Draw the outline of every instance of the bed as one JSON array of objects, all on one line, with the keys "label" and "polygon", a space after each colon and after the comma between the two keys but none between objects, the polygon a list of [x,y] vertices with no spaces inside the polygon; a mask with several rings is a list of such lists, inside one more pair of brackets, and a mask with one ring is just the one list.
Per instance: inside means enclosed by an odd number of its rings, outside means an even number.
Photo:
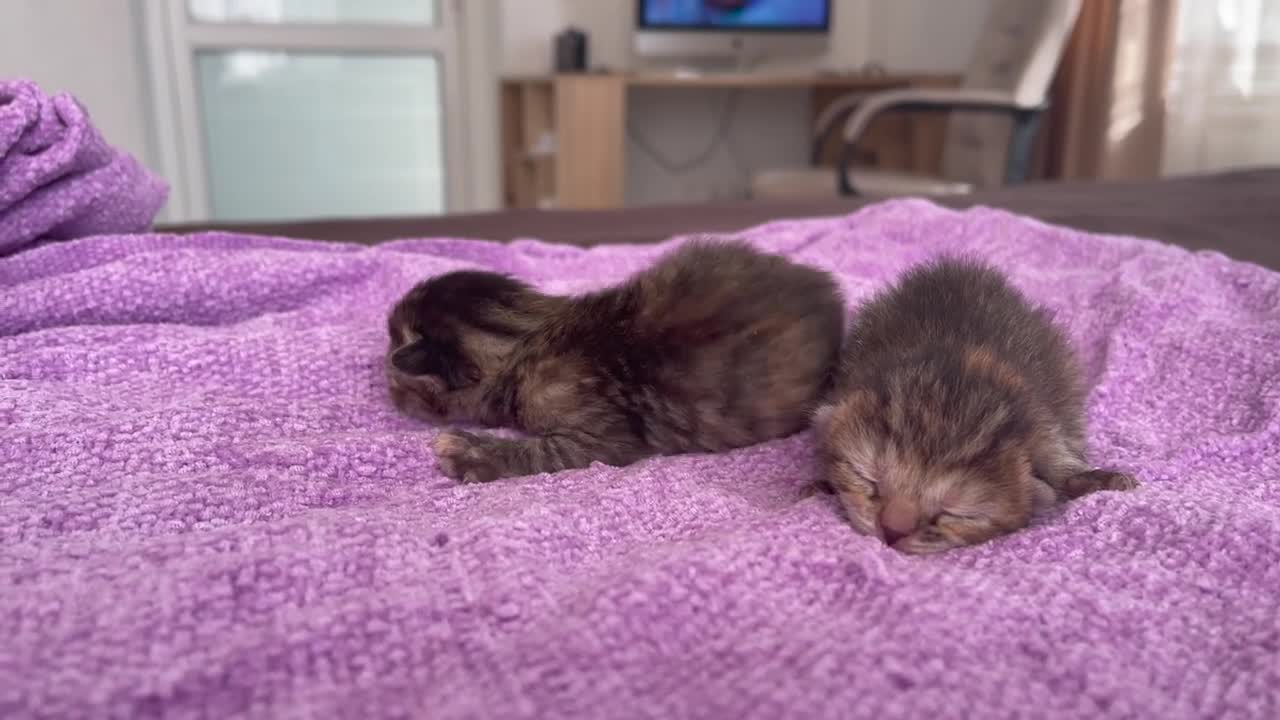
[{"label": "bed", "polygon": [[[63,228],[105,191],[67,182],[28,194],[43,204],[0,260],[0,637],[0,717],[720,718],[830,717],[1275,718],[1280,708],[1280,256],[1273,242],[1280,173],[1260,170],[1153,183],[1029,187],[973,198],[987,206],[956,210],[921,201],[777,207],[740,205],[579,213],[501,213],[460,217],[104,233],[69,238]],[[976,254],[1000,266],[1035,300],[1053,309],[1080,354],[1089,382],[1090,453],[1097,463],[1134,471],[1143,486],[1133,493],[1100,493],[1056,509],[1025,530],[982,546],[926,558],[904,556],[851,532],[831,498],[804,492],[816,469],[807,433],[719,455],[687,455],[467,486],[441,476],[427,448],[438,428],[397,415],[387,398],[381,369],[387,305],[419,279],[456,268],[508,271],[552,292],[581,292],[622,279],[692,234],[723,233],[835,273],[851,308],[914,263],[946,253]],[[111,207],[151,202],[156,187],[122,169],[113,176],[134,189]]]},{"label": "bed", "polygon": [[[1119,234],[1156,239],[1195,250],[1211,250],[1280,270],[1280,202],[1280,168],[1256,168],[1153,181],[1035,183],[940,201],[950,207],[991,206],[1089,232]],[[431,218],[397,218],[295,222],[180,225],[166,229],[187,232],[211,229],[368,244],[396,238],[452,236],[506,241],[518,238],[538,238],[548,242],[585,246],[624,243],[652,243],[683,234],[736,231],[774,219],[844,215],[874,202],[867,199],[788,202],[734,202],[714,204],[646,207],[599,211],[557,211],[515,210]]]}]

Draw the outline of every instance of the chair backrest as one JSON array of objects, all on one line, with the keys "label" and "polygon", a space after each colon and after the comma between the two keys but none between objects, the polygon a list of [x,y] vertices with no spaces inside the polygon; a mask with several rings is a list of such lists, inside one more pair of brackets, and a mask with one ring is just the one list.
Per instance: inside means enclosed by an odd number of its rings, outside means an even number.
[{"label": "chair backrest", "polygon": [[[1058,64],[1079,13],[1082,0],[993,0],[984,29],[978,38],[973,57],[962,81],[963,87],[1009,91],[1013,93],[1020,103],[1036,104],[1044,101]],[[987,114],[953,113],[946,130],[941,169],[948,178],[973,183],[981,188],[1003,184],[1011,126],[1010,118]]]}]

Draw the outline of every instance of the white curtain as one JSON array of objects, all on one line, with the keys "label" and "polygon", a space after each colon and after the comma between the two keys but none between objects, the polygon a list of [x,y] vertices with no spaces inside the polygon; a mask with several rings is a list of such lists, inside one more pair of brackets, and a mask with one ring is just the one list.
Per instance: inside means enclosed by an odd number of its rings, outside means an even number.
[{"label": "white curtain", "polygon": [[1280,164],[1280,0],[1181,0],[1178,4],[1174,48],[1166,97],[1166,116],[1163,173],[1178,174],[1235,167]]}]

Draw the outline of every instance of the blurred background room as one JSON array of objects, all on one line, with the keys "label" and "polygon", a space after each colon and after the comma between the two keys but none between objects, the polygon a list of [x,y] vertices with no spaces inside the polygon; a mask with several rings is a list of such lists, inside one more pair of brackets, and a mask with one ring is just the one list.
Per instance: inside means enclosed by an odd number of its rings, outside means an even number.
[{"label": "blurred background room", "polygon": [[1022,182],[1156,178],[1280,162],[1280,0],[405,0],[6,0],[0,7],[0,77],[30,76],[48,91],[69,91],[81,100],[108,139],[166,178],[172,187],[163,222],[257,222],[314,218],[419,216],[513,208],[607,208],[831,196],[956,195]]}]

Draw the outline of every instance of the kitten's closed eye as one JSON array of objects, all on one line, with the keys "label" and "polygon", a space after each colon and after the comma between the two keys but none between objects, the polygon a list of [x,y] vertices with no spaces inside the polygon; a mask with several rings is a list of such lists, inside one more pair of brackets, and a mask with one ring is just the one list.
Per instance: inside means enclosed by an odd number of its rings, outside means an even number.
[{"label": "kitten's closed eye", "polygon": [[878,499],[881,495],[879,482],[869,475],[863,472],[859,468],[849,465],[845,467],[847,477],[851,478],[851,484],[854,488],[863,493],[870,499]]},{"label": "kitten's closed eye", "polygon": [[880,493],[879,483],[875,480],[865,475],[859,475],[859,478],[864,484],[868,490],[872,498],[878,497]]},{"label": "kitten's closed eye", "polygon": [[435,342],[425,338],[421,338],[394,351],[391,356],[391,364],[400,372],[417,377],[432,376],[440,378],[451,391],[472,385],[479,380],[479,368],[462,355],[456,344]]},{"label": "kitten's closed eye", "polygon": [[828,465],[830,474],[839,484],[853,489],[864,490],[873,495],[878,494],[878,482],[858,464],[841,457],[829,455],[824,458]]}]

